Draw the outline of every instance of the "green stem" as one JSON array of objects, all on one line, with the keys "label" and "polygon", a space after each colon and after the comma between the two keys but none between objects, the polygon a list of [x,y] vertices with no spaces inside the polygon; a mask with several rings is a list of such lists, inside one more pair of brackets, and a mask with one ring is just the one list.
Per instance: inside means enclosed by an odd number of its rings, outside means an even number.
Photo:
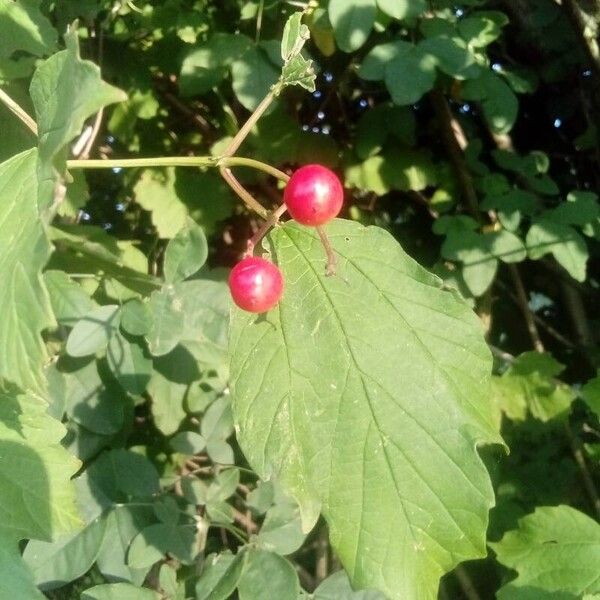
[{"label": "green stem", "polygon": [[228,168],[221,166],[219,170],[221,175],[225,181],[230,187],[242,200],[248,208],[259,214],[262,218],[267,219],[268,215],[268,211],[245,189],[233,174],[231,170]]},{"label": "green stem", "polygon": [[261,162],[254,159],[233,156],[235,157],[226,157],[219,159],[218,164],[220,166],[228,167],[239,166],[244,166],[260,170],[272,176],[285,183],[289,181],[290,177],[282,171],[266,163]]},{"label": "green stem", "polygon": [[256,246],[262,239],[270,229],[278,223],[280,217],[284,214],[287,209],[286,205],[282,204],[275,210],[271,214],[252,237],[248,242],[245,256],[252,256]]},{"label": "green stem", "polygon": [[159,157],[128,159],[73,159],[67,161],[67,168],[72,169],[101,169],[147,167],[215,167],[220,166],[225,167],[244,166],[260,170],[284,182],[290,180],[288,175],[266,163],[253,159],[241,157],[228,157],[196,156],[194,157]]},{"label": "green stem", "polygon": [[223,155],[225,157],[230,157],[234,155],[258,120],[268,108],[281,91],[282,87],[280,81],[273,86],[268,94],[261,102],[252,114],[240,129],[226,149]]}]

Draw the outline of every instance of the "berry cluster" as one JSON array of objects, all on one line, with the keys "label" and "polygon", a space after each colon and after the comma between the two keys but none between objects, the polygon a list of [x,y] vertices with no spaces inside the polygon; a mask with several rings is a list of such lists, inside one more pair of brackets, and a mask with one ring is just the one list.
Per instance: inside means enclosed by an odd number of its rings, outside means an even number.
[{"label": "berry cluster", "polygon": [[[292,218],[303,225],[318,227],[335,218],[340,212],[343,202],[343,188],[337,176],[331,170],[317,164],[303,166],[293,173],[284,191],[284,202]],[[281,299],[284,288],[283,276],[279,268],[268,260],[259,257],[249,256],[240,261],[232,270],[229,279],[229,286],[233,300],[241,309],[255,313],[261,313],[272,309]]]}]

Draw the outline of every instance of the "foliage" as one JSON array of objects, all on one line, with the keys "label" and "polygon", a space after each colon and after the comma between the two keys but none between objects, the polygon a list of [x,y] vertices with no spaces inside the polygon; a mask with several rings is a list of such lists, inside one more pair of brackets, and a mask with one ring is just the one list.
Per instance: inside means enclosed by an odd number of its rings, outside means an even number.
[{"label": "foliage", "polygon": [[[314,600],[595,598],[599,593],[600,377],[597,328],[598,302],[600,64],[595,40],[600,9],[595,1],[407,0],[323,0],[319,2],[182,0],[151,2],[0,0],[0,259],[2,318],[0,334],[0,596],[17,599],[220,600]],[[317,231],[290,221],[275,224],[286,180],[299,165],[324,163],[340,175],[346,191],[342,216]],[[285,276],[284,296],[274,309],[258,316],[233,307],[226,282],[228,270],[247,252],[249,240],[254,252],[275,262]]]}]

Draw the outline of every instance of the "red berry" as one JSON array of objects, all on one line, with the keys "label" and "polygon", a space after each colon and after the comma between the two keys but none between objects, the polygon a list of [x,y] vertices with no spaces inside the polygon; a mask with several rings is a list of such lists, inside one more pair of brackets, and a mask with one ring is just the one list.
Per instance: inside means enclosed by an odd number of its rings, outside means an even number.
[{"label": "red berry", "polygon": [[337,176],[330,170],[318,164],[304,166],[295,171],[286,186],[284,193],[284,201],[292,218],[302,224],[312,226],[322,225],[336,217],[339,213],[343,204],[343,188]]},{"label": "red berry", "polygon": [[268,260],[258,257],[247,257],[234,266],[229,277],[229,285],[231,294],[235,303],[244,310],[255,313],[263,313],[274,307],[279,301],[283,293],[284,284],[282,274],[278,267]]}]

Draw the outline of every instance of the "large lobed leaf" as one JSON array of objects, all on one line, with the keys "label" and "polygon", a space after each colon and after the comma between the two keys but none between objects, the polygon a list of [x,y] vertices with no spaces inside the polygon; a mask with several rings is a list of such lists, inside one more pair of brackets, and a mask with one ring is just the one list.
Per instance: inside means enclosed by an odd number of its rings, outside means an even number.
[{"label": "large lobed leaf", "polygon": [[37,186],[36,172],[37,152],[32,150],[19,154],[0,165],[0,245],[3,249],[0,259],[0,275],[4,283],[0,288],[0,304],[3,308],[3,317],[0,321],[0,378],[4,377],[24,388],[42,393],[45,386],[42,370],[47,355],[40,331],[53,325],[54,321],[48,295],[41,276],[41,271],[50,256],[50,246],[37,210]]},{"label": "large lobed leaf", "polygon": [[74,494],[69,481],[79,467],[79,462],[59,444],[67,431],[62,424],[48,415],[46,402],[36,395],[21,392],[15,385],[0,383],[0,510],[0,552],[2,567],[0,581],[0,597],[30,599],[38,597],[21,560],[18,545],[19,540],[26,538],[50,540],[58,534],[72,529],[80,523],[75,506]]},{"label": "large lobed leaf", "polygon": [[493,495],[487,472],[475,449],[477,443],[501,441],[493,423],[487,392],[491,361],[478,318],[455,294],[441,289],[439,280],[410,259],[386,231],[337,219],[327,229],[339,258],[338,275],[326,279],[324,251],[315,232],[297,225],[284,225],[270,239],[272,257],[284,271],[287,288],[279,307],[260,317],[235,310],[230,338],[233,405],[238,439],[250,463],[263,479],[279,478],[300,504],[305,528],[312,527],[321,509],[330,526],[331,540],[355,586],[377,588],[396,600],[437,598],[438,578],[462,560],[485,555],[485,533]]},{"label": "large lobed leaf", "polygon": [[99,67],[90,61],[82,60],[79,54],[77,33],[73,31],[65,35],[66,49],[51,56],[36,71],[32,79],[30,92],[35,108],[39,133],[39,161],[38,174],[40,181],[39,209],[46,209],[55,195],[56,176],[55,166],[61,174],[64,170],[66,157],[65,146],[80,133],[87,118],[108,104],[126,100],[126,93],[102,81]]}]

